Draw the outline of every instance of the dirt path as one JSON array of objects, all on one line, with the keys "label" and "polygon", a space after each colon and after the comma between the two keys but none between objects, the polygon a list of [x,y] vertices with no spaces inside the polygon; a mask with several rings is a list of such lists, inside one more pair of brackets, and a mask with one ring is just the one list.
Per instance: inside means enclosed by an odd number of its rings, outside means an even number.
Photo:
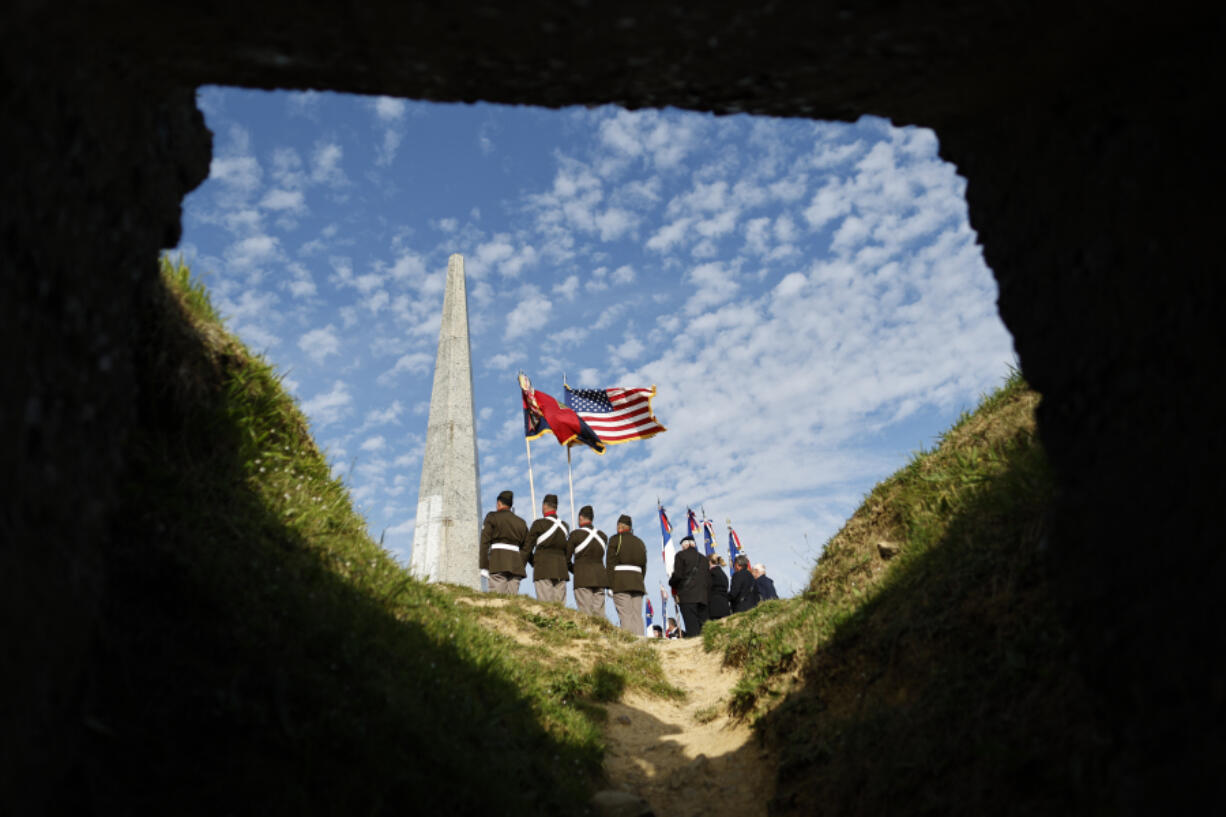
[{"label": "dirt path", "polygon": [[731,721],[725,713],[729,693],[738,676],[735,672],[721,669],[719,656],[703,652],[700,639],[655,641],[667,679],[688,693],[683,701],[662,700],[631,692],[621,702],[610,705],[605,768],[612,786],[646,797],[658,817],[753,817],[766,814],[766,804],[772,796],[775,776],[769,753],[760,747],[749,726]]}]

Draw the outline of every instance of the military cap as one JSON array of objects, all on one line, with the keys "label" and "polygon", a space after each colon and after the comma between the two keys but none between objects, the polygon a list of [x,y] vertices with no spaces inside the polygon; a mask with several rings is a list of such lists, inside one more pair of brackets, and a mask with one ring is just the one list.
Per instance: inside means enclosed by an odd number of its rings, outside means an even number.
[{"label": "military cap", "polygon": [[616,522],[620,525],[625,525],[628,527],[632,527],[632,522],[630,516],[626,514],[621,514]]},{"label": "military cap", "polygon": [[589,505],[585,505],[579,510],[578,515],[582,517],[586,518],[590,520],[594,520],[594,513],[592,507]]},{"label": "military cap", "polygon": [[553,494],[546,494],[543,500],[543,504],[550,505],[556,508],[558,504],[558,499],[557,495]]},{"label": "military cap", "polygon": [[695,540],[693,536],[689,534],[684,535],[679,542],[684,543],[688,541],[693,543]]},{"label": "military cap", "polygon": [[504,490],[498,495],[497,500],[504,505],[511,507],[513,504],[513,492],[509,490]]}]

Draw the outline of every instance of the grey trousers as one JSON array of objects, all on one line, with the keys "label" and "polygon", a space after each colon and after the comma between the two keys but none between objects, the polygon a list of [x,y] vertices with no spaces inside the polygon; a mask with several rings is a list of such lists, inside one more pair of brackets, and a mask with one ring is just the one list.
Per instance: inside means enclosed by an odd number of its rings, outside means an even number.
[{"label": "grey trousers", "polygon": [[537,599],[542,602],[550,602],[565,603],[567,582],[561,579],[541,579],[533,581]]},{"label": "grey trousers", "polygon": [[604,600],[604,588],[574,587],[574,596],[578,610],[583,613],[604,617],[605,613]]},{"label": "grey trousers", "polygon": [[491,572],[488,581],[488,592],[495,593],[514,595],[518,594],[521,577],[517,576],[508,572]]},{"label": "grey trousers", "polygon": [[613,595],[614,604],[618,615],[620,628],[636,635],[644,636],[643,601],[644,593],[633,591],[616,591]]}]

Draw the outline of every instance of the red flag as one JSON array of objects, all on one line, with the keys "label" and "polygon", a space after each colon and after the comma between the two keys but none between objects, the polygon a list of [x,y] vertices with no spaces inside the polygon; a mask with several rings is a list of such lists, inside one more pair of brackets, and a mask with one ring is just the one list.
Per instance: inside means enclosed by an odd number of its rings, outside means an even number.
[{"label": "red flag", "polygon": [[588,445],[599,453],[603,453],[606,446],[578,415],[574,410],[558,404],[554,398],[546,393],[532,388],[526,377],[520,376],[521,391],[525,420],[525,433],[528,439],[535,439],[546,433],[553,433],[560,444],[567,445],[577,442]]}]

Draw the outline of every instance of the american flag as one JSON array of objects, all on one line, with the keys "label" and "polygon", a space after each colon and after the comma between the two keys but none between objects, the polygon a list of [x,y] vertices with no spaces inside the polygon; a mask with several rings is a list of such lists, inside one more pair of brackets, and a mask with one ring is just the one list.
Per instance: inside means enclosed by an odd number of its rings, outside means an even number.
[{"label": "american flag", "polygon": [[564,404],[573,409],[605,444],[616,444],[641,439],[646,439],[666,430],[652,414],[651,401],[656,391],[655,387],[645,388],[573,389],[564,385]]}]

